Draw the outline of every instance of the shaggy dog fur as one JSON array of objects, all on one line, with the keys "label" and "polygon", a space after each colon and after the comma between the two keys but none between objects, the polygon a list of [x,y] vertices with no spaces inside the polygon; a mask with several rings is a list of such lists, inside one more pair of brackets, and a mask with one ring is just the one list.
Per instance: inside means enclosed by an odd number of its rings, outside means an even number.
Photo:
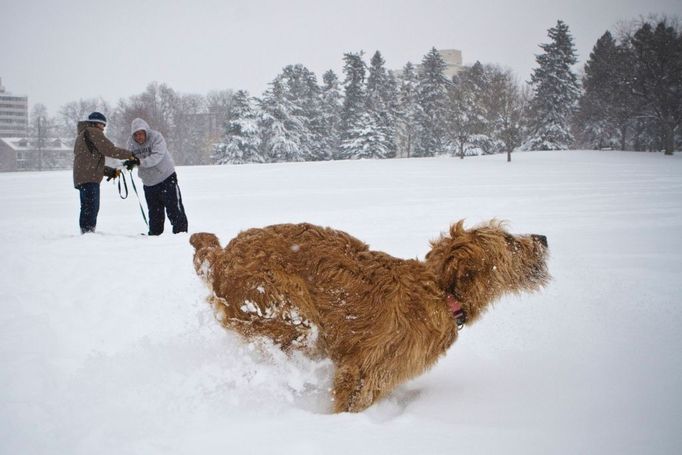
[{"label": "shaggy dog fur", "polygon": [[382,252],[371,251],[366,244],[344,232],[308,224],[283,224],[243,231],[223,249],[214,233],[195,233],[189,239],[195,249],[194,264],[197,273],[205,278],[212,292],[210,299],[221,324],[249,338],[267,336],[287,351],[296,349],[305,351],[308,355],[329,357],[336,366],[333,390],[335,412],[361,412],[405,381],[427,370],[457,340],[458,324],[450,307],[455,300],[463,311],[467,325],[478,319],[494,300],[506,293],[537,290],[548,282],[546,237],[538,235],[514,236],[505,231],[502,223],[494,221],[466,230],[462,220],[452,226],[449,233],[434,241],[424,261],[399,259]]}]

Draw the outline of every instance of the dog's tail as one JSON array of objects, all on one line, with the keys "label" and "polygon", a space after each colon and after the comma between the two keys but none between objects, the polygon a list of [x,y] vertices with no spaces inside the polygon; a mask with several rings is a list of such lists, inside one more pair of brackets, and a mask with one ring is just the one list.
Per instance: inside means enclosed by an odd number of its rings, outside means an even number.
[{"label": "dog's tail", "polygon": [[193,233],[190,238],[190,243],[195,249],[194,257],[193,261],[196,272],[201,276],[207,279],[209,278],[210,271],[216,249],[221,249],[220,242],[214,233]]}]

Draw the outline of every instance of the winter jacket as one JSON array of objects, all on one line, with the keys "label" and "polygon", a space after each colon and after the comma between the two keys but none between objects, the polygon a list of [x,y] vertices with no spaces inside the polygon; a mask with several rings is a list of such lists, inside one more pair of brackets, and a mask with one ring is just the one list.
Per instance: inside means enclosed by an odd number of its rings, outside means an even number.
[{"label": "winter jacket", "polygon": [[[149,125],[142,119],[137,118],[132,121],[131,128],[131,135],[128,143],[128,147],[136,157],[141,161],[138,169],[138,175],[145,186],[153,186],[163,181],[175,172],[173,159],[168,151],[166,143],[162,134],[157,131],[150,129]],[[134,139],[132,135],[136,132],[144,129],[146,133],[146,141],[142,144],[138,144]]]},{"label": "winter jacket", "polygon": [[110,140],[106,138],[102,130],[86,121],[80,121],[77,127],[78,134],[74,146],[73,180],[75,188],[84,183],[100,183],[105,175],[113,175],[114,169],[105,166],[105,156],[118,159],[130,159],[134,156],[127,150],[116,147]]}]

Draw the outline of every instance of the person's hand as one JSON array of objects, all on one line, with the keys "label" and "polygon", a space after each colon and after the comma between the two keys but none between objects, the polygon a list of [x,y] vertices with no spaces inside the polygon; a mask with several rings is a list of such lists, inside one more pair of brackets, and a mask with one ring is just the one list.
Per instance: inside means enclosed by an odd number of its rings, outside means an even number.
[{"label": "person's hand", "polygon": [[132,157],[134,158],[124,161],[123,165],[126,169],[131,170],[136,166],[140,166],[140,159],[136,157]]},{"label": "person's hand", "polygon": [[120,169],[116,168],[118,169],[114,169],[113,175],[108,176],[107,181],[120,177],[121,173]]}]

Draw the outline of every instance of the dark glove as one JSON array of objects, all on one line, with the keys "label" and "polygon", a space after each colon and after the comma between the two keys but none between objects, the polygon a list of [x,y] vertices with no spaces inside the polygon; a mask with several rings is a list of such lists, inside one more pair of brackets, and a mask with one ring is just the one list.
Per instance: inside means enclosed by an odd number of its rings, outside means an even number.
[{"label": "dark glove", "polygon": [[134,158],[124,161],[123,165],[126,169],[131,170],[136,166],[140,166],[140,159],[136,157],[132,157]]},{"label": "dark glove", "polygon": [[112,174],[107,177],[107,181],[118,178],[121,174],[121,173],[120,169],[115,169]]}]

